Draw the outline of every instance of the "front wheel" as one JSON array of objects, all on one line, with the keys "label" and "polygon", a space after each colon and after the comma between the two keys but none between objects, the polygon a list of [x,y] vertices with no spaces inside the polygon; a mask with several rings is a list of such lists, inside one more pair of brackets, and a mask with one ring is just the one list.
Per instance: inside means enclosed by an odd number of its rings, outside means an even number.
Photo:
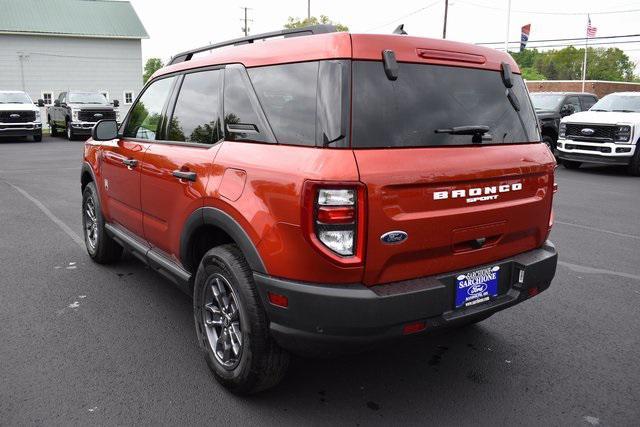
[{"label": "front wheel", "polygon": [[277,385],[285,375],[289,361],[289,354],[275,343],[269,332],[269,323],[254,283],[250,268],[237,245],[227,244],[209,250],[204,256],[199,266],[194,283],[194,317],[198,341],[208,365],[217,381],[232,392],[241,395],[251,394]]},{"label": "front wheel", "polygon": [[637,142],[635,149],[635,153],[630,162],[627,169],[629,174],[633,175],[634,176],[640,176],[640,141],[638,144]]},{"label": "front wheel", "polygon": [[99,264],[108,264],[116,261],[120,258],[123,248],[107,234],[104,225],[105,222],[102,214],[97,191],[94,183],[90,182],[86,186],[83,192],[82,209],[82,222],[84,233],[84,238],[87,251],[90,257]]},{"label": "front wheel", "polygon": [[68,140],[71,141],[75,139],[75,136],[70,122],[67,122],[66,125],[66,135]]},{"label": "front wheel", "polygon": [[42,133],[37,134],[33,135],[33,141],[36,142],[41,142],[42,140]]},{"label": "front wheel", "polygon": [[542,139],[544,143],[548,146],[552,153],[553,154],[555,154],[556,143],[554,139],[554,138],[549,135],[544,135]]},{"label": "front wheel", "polygon": [[566,160],[562,160],[562,163],[565,168],[572,170],[578,169],[581,165],[581,162]]},{"label": "front wheel", "polygon": [[58,132],[57,127],[56,127],[54,122],[50,120],[49,123],[50,130],[50,134],[52,137],[56,137],[58,136]]}]

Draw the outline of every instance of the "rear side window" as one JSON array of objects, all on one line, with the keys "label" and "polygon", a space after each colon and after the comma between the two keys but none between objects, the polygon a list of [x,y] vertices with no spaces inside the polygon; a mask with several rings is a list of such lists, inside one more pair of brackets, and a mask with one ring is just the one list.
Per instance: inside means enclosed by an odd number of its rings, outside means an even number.
[{"label": "rear side window", "polygon": [[519,111],[509,101],[500,72],[494,71],[423,64],[399,63],[398,80],[392,81],[387,78],[382,63],[370,61],[353,61],[352,147],[357,148],[402,147],[422,147],[472,144],[472,136],[435,133],[436,129],[448,129],[461,126],[488,126],[491,139],[484,144],[528,142],[540,140],[536,126],[536,119],[521,76],[513,74],[513,92],[519,104]]},{"label": "rear side window", "polygon": [[123,133],[123,137],[135,138],[149,140],[155,140],[158,131],[163,109],[174,81],[175,77],[169,77],[154,82],[150,84],[142,95],[131,109],[128,120]]},{"label": "rear side window", "polygon": [[283,64],[249,69],[248,73],[265,114],[278,143],[305,146],[317,146],[348,147],[348,117],[350,69],[348,60],[327,60],[290,64]]},{"label": "rear side window", "polygon": [[582,105],[583,108],[581,108],[585,111],[589,109],[596,103],[596,99],[594,97],[586,96],[585,97],[581,97]]},{"label": "rear side window", "polygon": [[275,142],[272,131],[268,126],[245,70],[242,66],[237,66],[231,65],[225,68],[224,91],[224,121],[227,140],[267,142]]},{"label": "rear side window", "polygon": [[179,141],[206,144],[213,144],[220,140],[222,136],[220,117],[220,102],[222,70],[211,70],[186,74],[183,81],[175,106],[172,117],[169,123],[167,139],[173,141]]},{"label": "rear side window", "polygon": [[248,72],[252,83],[269,122],[279,143],[299,145],[315,145],[316,117],[316,101],[318,66],[318,62],[301,63],[271,66],[249,69]]}]

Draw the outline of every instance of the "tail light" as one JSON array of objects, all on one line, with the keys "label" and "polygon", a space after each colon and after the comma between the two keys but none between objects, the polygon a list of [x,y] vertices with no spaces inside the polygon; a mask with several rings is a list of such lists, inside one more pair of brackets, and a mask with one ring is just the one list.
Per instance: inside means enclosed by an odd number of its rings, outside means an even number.
[{"label": "tail light", "polygon": [[355,265],[360,264],[363,260],[365,220],[365,187],[360,183],[338,183],[306,181],[304,191],[305,197],[303,217],[306,224],[306,235],[316,249],[331,260],[342,264]]}]

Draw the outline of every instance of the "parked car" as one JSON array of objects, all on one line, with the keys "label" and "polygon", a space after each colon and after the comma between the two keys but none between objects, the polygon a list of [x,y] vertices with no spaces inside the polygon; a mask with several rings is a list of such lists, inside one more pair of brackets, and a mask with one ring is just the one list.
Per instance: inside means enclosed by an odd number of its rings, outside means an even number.
[{"label": "parked car", "polygon": [[620,92],[607,95],[591,107],[589,111],[578,113],[562,119],[560,126],[560,134],[558,142],[558,156],[567,169],[577,169],[584,163],[626,166],[630,174],[640,176],[640,151],[638,147],[640,143],[640,92]]},{"label": "parked car", "polygon": [[556,270],[557,252],[548,238],[552,225],[555,159],[540,139],[536,118],[517,65],[508,54],[468,44],[398,35],[350,34],[321,26],[256,35],[181,53],[149,80],[118,130],[115,120],[99,121],[85,147],[81,179],[84,235],[89,256],[98,263],[115,262],[125,248],[192,295],[197,339],[216,379],[236,394],[252,393],[276,385],[287,369],[289,351],[306,354],[332,354],[448,327],[474,323],[539,294],[549,287]]},{"label": "parked car", "polygon": [[99,121],[103,119],[119,120],[119,113],[114,107],[119,107],[119,102],[115,99],[112,106],[103,94],[95,92],[86,92],[73,91],[69,92],[62,92],[54,102],[53,106],[48,107],[47,112],[47,119],[51,132],[51,136],[57,136],[62,129],[69,140],[73,140],[78,136],[90,136],[93,126]]},{"label": "parked car", "polygon": [[42,139],[42,123],[38,106],[44,106],[44,101],[40,100],[35,104],[27,93],[20,91],[0,91],[0,137],[32,137],[35,142],[40,142]]},{"label": "parked car", "polygon": [[552,150],[555,150],[558,138],[560,121],[563,117],[579,112],[587,110],[598,101],[597,96],[593,94],[580,92],[535,92],[530,94],[536,113],[540,121],[541,132],[544,141]]}]

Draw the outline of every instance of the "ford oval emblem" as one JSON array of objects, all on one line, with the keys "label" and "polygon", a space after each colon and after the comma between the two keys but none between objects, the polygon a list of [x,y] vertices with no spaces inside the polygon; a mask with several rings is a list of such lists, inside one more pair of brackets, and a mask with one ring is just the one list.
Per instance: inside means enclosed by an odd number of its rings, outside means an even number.
[{"label": "ford oval emblem", "polygon": [[589,136],[594,134],[595,132],[595,130],[591,128],[583,128],[581,131],[582,134],[585,135]]},{"label": "ford oval emblem", "polygon": [[95,116],[93,117],[99,118],[103,117],[103,114],[99,113],[97,113],[93,115]]},{"label": "ford oval emblem", "polygon": [[15,114],[10,114],[10,116],[9,117],[13,119],[16,119],[21,117],[20,114],[13,113]]},{"label": "ford oval emblem", "polygon": [[476,285],[470,286],[467,290],[468,295],[471,296],[476,294],[485,292],[489,286],[485,283],[481,283]]},{"label": "ford oval emblem", "polygon": [[403,231],[391,231],[383,234],[380,238],[381,241],[386,244],[399,244],[403,242],[408,238],[408,234]]}]

